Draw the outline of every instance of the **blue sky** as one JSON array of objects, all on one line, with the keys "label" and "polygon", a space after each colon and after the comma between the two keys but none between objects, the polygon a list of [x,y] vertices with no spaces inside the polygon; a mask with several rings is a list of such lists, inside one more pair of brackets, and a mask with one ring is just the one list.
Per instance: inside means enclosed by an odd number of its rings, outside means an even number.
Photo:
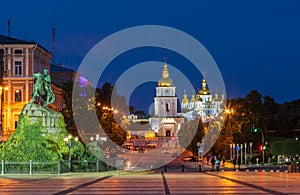
[{"label": "blue sky", "polygon": [[[156,25],[163,25],[176,28],[189,34],[202,43],[210,53],[218,65],[224,80],[228,98],[244,97],[250,90],[257,89],[261,94],[273,97],[277,102],[282,103],[300,98],[299,78],[300,68],[300,0],[270,1],[249,0],[207,1],[88,1],[36,1],[28,0],[26,1],[5,1],[1,3],[0,22],[0,34],[7,35],[7,20],[11,19],[11,36],[27,40],[34,40],[51,51],[51,26],[56,26],[56,62],[65,64],[69,68],[76,69],[85,55],[94,45],[107,36],[122,29],[134,26],[151,24]],[[132,64],[148,60],[155,60],[162,61],[166,55],[170,64],[185,63],[184,59],[173,55],[167,51],[152,51],[142,50],[133,52],[131,56],[126,58],[126,54],[114,63]],[[195,88],[199,88],[201,79],[195,78]]]}]

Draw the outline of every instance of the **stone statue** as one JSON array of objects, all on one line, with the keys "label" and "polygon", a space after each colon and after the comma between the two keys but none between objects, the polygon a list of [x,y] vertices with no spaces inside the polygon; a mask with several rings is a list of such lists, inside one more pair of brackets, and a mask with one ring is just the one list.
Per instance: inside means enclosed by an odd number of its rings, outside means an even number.
[{"label": "stone statue", "polygon": [[47,107],[47,105],[52,103],[55,101],[55,97],[51,87],[51,78],[49,74],[47,69],[44,69],[44,74],[38,73],[34,73],[33,76],[35,80],[34,84],[34,88],[33,90],[31,103],[35,101],[37,97],[41,98],[43,100],[44,106],[45,107]]}]

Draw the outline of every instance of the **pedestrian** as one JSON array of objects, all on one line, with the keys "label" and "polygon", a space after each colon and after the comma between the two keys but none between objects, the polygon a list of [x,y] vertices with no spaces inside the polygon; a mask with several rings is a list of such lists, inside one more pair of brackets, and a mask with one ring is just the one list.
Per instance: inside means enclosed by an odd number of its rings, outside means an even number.
[{"label": "pedestrian", "polygon": [[216,170],[219,171],[220,163],[219,157],[216,161]]},{"label": "pedestrian", "polygon": [[214,168],[216,160],[215,159],[213,155],[211,158],[211,161],[212,171],[214,171]]},{"label": "pedestrian", "polygon": [[234,171],[236,170],[236,159],[234,157],[233,161]]}]

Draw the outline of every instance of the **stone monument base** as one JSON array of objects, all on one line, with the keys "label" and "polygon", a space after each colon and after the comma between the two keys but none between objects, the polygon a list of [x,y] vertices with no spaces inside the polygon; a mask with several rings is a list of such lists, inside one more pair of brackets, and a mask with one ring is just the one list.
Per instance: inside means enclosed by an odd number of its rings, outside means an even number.
[{"label": "stone monument base", "polygon": [[20,116],[20,120],[22,116],[29,116],[33,124],[39,120],[43,121],[42,122],[42,126],[45,127],[45,133],[51,133],[55,134],[57,133],[61,133],[61,129],[58,126],[58,124],[61,119],[64,120],[64,118],[62,114],[60,113],[44,107],[38,104],[29,103],[24,106]]}]

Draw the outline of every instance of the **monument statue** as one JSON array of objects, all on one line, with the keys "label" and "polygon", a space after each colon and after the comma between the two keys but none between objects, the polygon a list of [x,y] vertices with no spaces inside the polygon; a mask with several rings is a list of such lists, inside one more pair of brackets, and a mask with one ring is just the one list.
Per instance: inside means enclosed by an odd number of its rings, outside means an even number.
[{"label": "monument statue", "polygon": [[[51,78],[49,74],[47,69],[44,69],[43,74],[38,72],[33,74],[34,81],[34,85],[32,94],[32,98],[30,102],[24,106],[20,115],[19,120],[23,119],[25,115],[29,116],[33,124],[34,123],[41,119],[43,128],[45,127],[45,132],[52,133],[58,133],[62,131],[58,126],[59,121],[64,121],[63,115],[60,113],[50,109],[46,107],[55,101],[55,97],[51,87]],[[38,103],[43,103],[43,107],[42,105]]]},{"label": "monument statue", "polygon": [[37,97],[43,100],[44,107],[48,107],[47,106],[55,101],[55,97],[51,87],[51,78],[49,74],[47,69],[44,69],[44,74],[38,73],[34,73],[33,76],[35,81],[34,84],[34,88],[33,90],[31,103],[35,101]]}]

